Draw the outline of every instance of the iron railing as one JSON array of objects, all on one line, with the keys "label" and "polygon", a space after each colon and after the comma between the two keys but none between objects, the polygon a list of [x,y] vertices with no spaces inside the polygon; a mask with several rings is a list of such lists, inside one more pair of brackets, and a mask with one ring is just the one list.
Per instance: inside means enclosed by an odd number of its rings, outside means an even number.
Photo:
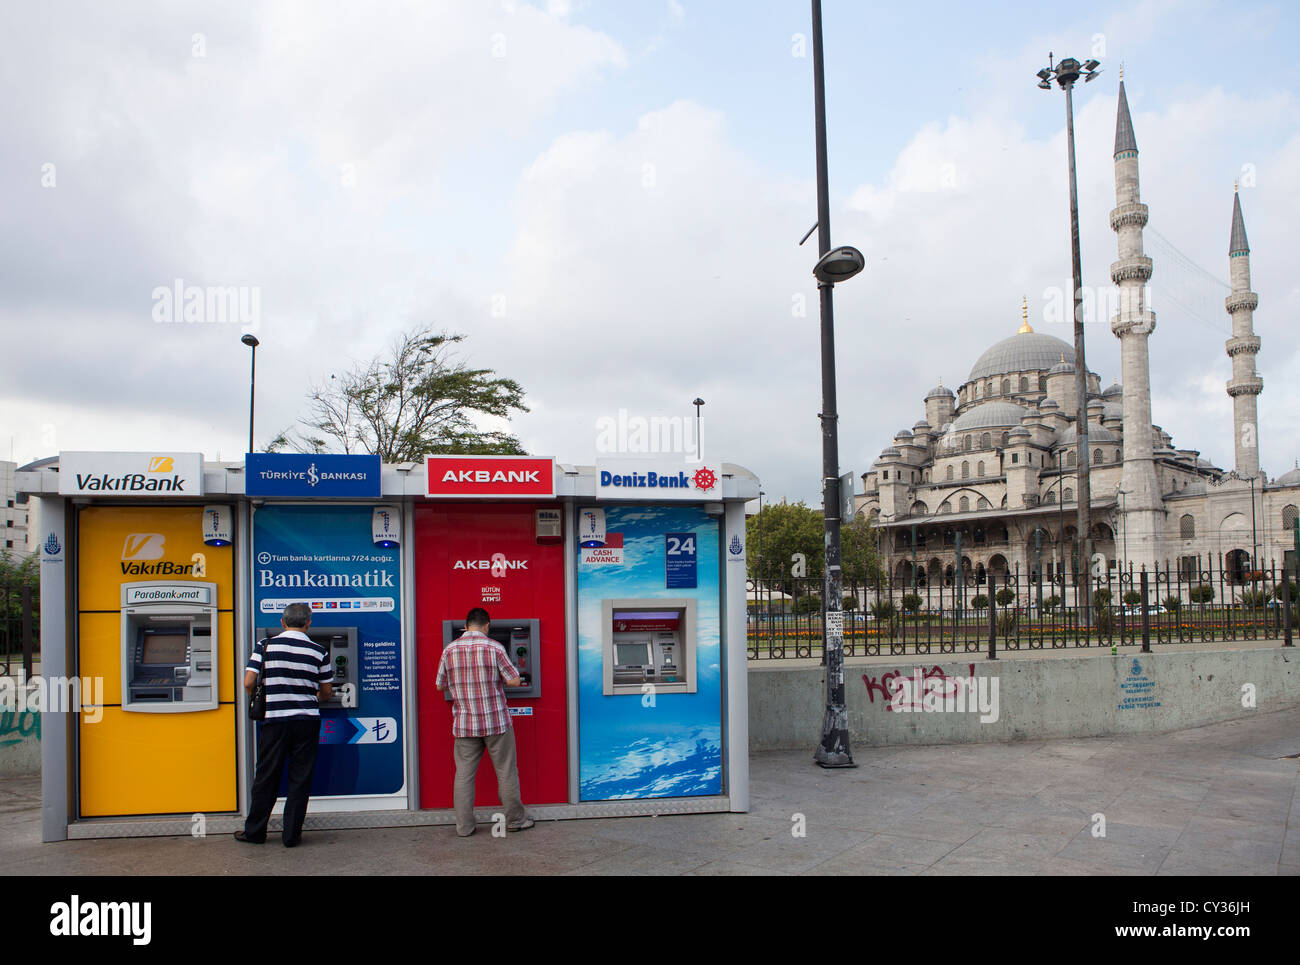
[{"label": "iron railing", "polygon": [[[876,581],[844,581],[844,655],[968,654],[990,650],[1035,650],[1080,647],[1114,647],[1266,639],[1289,639],[1297,621],[1295,576],[1284,582],[1280,566],[1251,569],[1225,567],[1223,559],[1198,558],[1195,567],[1186,556],[1179,564],[1160,564],[1145,572],[1132,564],[1112,566],[1097,577],[1066,573],[1066,580],[1037,577],[1019,568],[946,582],[913,582],[888,576]],[[749,658],[757,659],[822,657],[823,622],[820,579],[809,577],[748,581],[747,628]]]},{"label": "iron railing", "polygon": [[33,658],[39,650],[39,586],[36,582],[0,583],[0,662],[4,676],[11,675],[13,663],[20,662],[24,670],[24,679],[31,678]]}]

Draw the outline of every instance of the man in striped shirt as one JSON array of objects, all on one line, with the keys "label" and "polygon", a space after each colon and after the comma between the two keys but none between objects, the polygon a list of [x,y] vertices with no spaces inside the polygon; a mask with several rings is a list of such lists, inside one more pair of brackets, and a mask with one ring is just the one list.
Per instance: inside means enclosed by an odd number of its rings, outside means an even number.
[{"label": "man in striped shirt", "polygon": [[454,796],[458,836],[469,836],[475,832],[474,801],[477,770],[485,749],[492,760],[509,831],[520,831],[534,826],[521,801],[514,736],[503,685],[520,686],[520,673],[510,661],[504,648],[487,635],[490,626],[489,615],[483,608],[475,607],[467,613],[465,634],[445,648],[440,662],[435,685],[439,691],[450,690],[453,708],[454,757],[456,765]]},{"label": "man in striped shirt", "polygon": [[333,673],[327,648],[309,638],[305,632],[311,624],[311,611],[306,603],[294,603],[285,607],[281,621],[284,631],[255,648],[246,667],[244,685],[250,696],[260,674],[265,674],[266,714],[258,733],[256,774],[252,790],[252,799],[244,830],[235,834],[236,841],[263,844],[286,758],[288,765],[288,790],[283,817],[282,842],[287,848],[299,844],[319,745],[320,723],[318,700],[331,698]]}]

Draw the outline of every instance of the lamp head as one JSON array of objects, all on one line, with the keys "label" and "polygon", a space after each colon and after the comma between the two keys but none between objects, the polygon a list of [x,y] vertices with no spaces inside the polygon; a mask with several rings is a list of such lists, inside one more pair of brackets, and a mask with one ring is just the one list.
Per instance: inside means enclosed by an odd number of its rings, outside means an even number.
[{"label": "lamp head", "polygon": [[253,348],[257,347],[260,343],[258,339],[252,334],[246,334],[241,337],[242,343]]},{"label": "lamp head", "polygon": [[865,258],[860,251],[850,246],[841,246],[830,251],[819,260],[813,271],[814,276],[823,284],[834,284],[848,279],[862,271],[865,266]]}]

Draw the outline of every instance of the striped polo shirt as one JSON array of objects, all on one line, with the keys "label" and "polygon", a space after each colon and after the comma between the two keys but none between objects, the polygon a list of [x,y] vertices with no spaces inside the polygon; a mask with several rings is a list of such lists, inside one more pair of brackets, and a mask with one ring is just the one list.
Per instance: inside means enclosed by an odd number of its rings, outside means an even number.
[{"label": "striped polo shirt", "polygon": [[317,693],[320,684],[331,682],[334,677],[328,649],[299,630],[285,630],[280,634],[266,640],[254,650],[245,669],[260,674],[262,670],[263,647],[266,651],[266,720],[319,716]]}]

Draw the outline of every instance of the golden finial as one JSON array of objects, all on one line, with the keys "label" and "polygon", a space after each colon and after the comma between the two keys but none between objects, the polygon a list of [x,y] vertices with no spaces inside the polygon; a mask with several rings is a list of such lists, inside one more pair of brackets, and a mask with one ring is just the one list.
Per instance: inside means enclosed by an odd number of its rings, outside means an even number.
[{"label": "golden finial", "polygon": [[1022,296],[1022,324],[1017,333],[1018,334],[1033,333],[1033,329],[1029,324],[1028,319],[1027,296]]},{"label": "golden finial", "polygon": [[1235,178],[1234,181],[1234,194],[1238,193],[1238,182]]},{"label": "golden finial", "polygon": [[1119,66],[1119,79],[1122,83],[1123,79],[1123,72],[1124,68],[1122,60]]}]

